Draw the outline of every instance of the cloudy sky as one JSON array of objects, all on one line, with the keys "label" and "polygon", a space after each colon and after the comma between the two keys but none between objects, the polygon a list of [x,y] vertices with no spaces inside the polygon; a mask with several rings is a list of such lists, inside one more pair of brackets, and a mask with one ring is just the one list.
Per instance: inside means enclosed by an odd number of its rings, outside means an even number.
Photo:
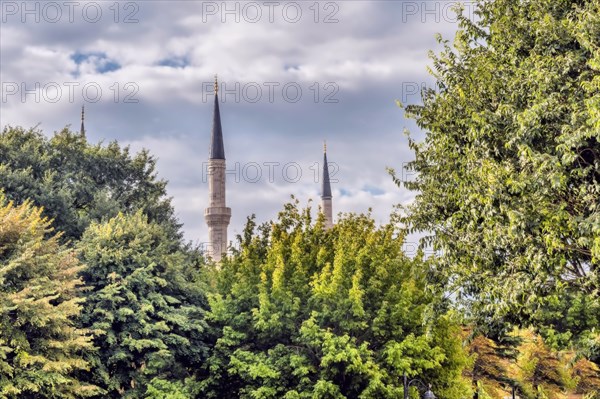
[{"label": "cloudy sky", "polygon": [[247,216],[254,213],[260,222],[272,219],[293,194],[304,204],[318,204],[323,142],[326,138],[333,179],[334,212],[372,212],[377,221],[386,222],[394,204],[409,202],[414,194],[394,185],[385,167],[399,169],[412,158],[403,131],[406,127],[417,137],[423,135],[396,105],[396,99],[406,103],[419,103],[418,86],[434,84],[427,71],[429,50],[440,51],[435,38],[436,32],[451,40],[457,27],[451,1],[244,1],[238,2],[184,1],[87,1],[29,2],[0,0],[0,79],[2,86],[0,125],[32,127],[39,123],[47,136],[69,124],[78,130],[81,105],[86,104],[86,134],[92,143],[116,140],[137,150],[147,147],[158,159],[159,176],[169,181],[168,190],[188,240],[202,243],[208,238],[203,213],[207,203],[206,165],[212,120],[212,83],[214,74],[219,75],[221,108],[228,168],[228,203],[233,213],[229,236],[239,233]]}]

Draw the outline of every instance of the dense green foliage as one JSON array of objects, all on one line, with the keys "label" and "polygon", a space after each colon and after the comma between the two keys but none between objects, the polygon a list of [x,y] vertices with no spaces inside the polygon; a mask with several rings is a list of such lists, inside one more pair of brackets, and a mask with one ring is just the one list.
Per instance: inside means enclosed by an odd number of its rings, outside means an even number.
[{"label": "dense green foliage", "polygon": [[402,252],[403,237],[392,224],[376,227],[371,217],[348,215],[343,217],[333,229],[325,231],[322,219],[312,224],[309,209],[300,212],[295,204],[288,204],[276,223],[255,230],[254,222],[250,220],[240,241],[239,253],[223,264],[218,283],[218,294],[211,297],[212,319],[222,330],[209,363],[210,377],[206,382],[208,397],[247,398],[402,398],[402,373],[430,380],[440,399],[463,398],[470,392],[461,379],[461,370],[467,362],[460,335],[460,328],[450,315],[433,316],[431,304],[437,302],[427,285],[428,268],[420,259],[408,259]]},{"label": "dense green foliage", "polygon": [[[3,317],[0,333],[2,389],[18,398],[123,397],[173,397],[170,392],[183,386],[192,387],[208,354],[208,326],[206,322],[206,273],[210,271],[197,251],[181,243],[181,233],[165,191],[165,182],[156,180],[154,159],[145,151],[132,157],[115,142],[105,146],[88,144],[84,137],[65,129],[49,139],[37,131],[6,127],[0,136],[0,186],[7,197],[24,205],[16,211],[6,210],[9,216],[31,213],[32,233],[21,237],[17,229],[0,224],[0,234],[6,234],[6,245],[12,250],[1,256],[10,257],[1,267],[7,296],[1,298],[0,313]],[[47,219],[34,222],[43,215],[55,218],[53,225],[66,234],[52,236]],[[29,199],[45,208],[29,212]],[[18,225],[27,231],[24,222]],[[28,304],[32,301],[40,308]]]},{"label": "dense green foliage", "polygon": [[207,306],[202,271],[193,255],[182,252],[161,225],[149,222],[140,211],[128,216],[121,214],[104,223],[94,223],[87,229],[78,245],[86,267],[82,275],[90,291],[85,297],[86,301],[82,317],[83,326],[98,332],[94,343],[100,349],[94,360],[94,383],[107,390],[103,397],[140,397],[146,390],[148,382],[154,378],[175,380],[193,376],[208,356],[207,327],[204,314]]},{"label": "dense green foliage", "polygon": [[121,212],[134,212],[140,208],[152,220],[168,226],[171,234],[178,234],[179,227],[173,215],[173,210],[166,196],[166,181],[156,180],[155,161],[145,150],[132,157],[128,148],[121,148],[115,141],[106,145],[90,145],[83,136],[65,129],[49,139],[36,129],[25,130],[18,127],[5,127],[0,136],[0,185],[10,200],[21,203],[28,199],[32,200],[36,205],[44,207],[44,215],[53,219],[53,226],[63,233],[64,239],[78,239],[91,222],[110,218]]},{"label": "dense green foliage", "polygon": [[423,92],[423,105],[407,106],[406,111],[427,134],[423,142],[410,142],[417,158],[409,166],[418,176],[405,186],[417,192],[416,201],[409,208],[405,221],[411,228],[429,234],[423,243],[437,250],[436,267],[443,289],[457,293],[479,330],[501,339],[515,326],[535,326],[553,348],[567,348],[575,344],[580,353],[600,363],[600,2],[590,0],[497,0],[481,2],[476,23],[463,17],[453,46],[444,40],[445,51],[433,58],[433,72],[440,90]]},{"label": "dense green foliage", "polygon": [[[340,215],[335,226],[326,230],[322,216],[313,221],[310,209],[300,210],[297,202],[286,205],[276,221],[259,226],[250,217],[234,254],[218,265],[207,264],[199,251],[183,243],[181,231],[165,191],[166,182],[156,178],[154,159],[145,150],[133,156],[117,143],[90,145],[83,136],[65,129],[49,138],[36,129],[5,127],[0,137],[0,398],[113,398],[190,399],[194,398],[379,399],[403,397],[402,375],[430,382],[438,399],[464,399],[477,392],[480,399],[506,398],[514,385],[524,399],[563,399],[574,393],[597,399],[600,385],[600,2],[591,0],[481,0],[476,22],[460,17],[460,29],[453,45],[440,39],[445,49],[432,59],[439,90],[424,91],[423,104],[405,108],[426,134],[423,142],[409,140],[416,159],[408,166],[417,176],[405,186],[417,192],[416,201],[387,225],[378,226],[369,215]],[[409,258],[402,252],[406,230],[424,233],[423,246],[432,246],[435,256]],[[420,393],[413,387],[409,394],[416,399]]]},{"label": "dense green foliage", "polygon": [[0,398],[54,397],[69,398],[91,395],[97,391],[94,386],[80,382],[75,375],[76,371],[89,369],[90,365],[85,360],[85,354],[92,350],[91,337],[87,331],[76,327],[76,319],[81,313],[81,298],[77,295],[82,283],[77,274],[82,268],[73,251],[59,244],[57,235],[52,235],[49,221],[41,216],[41,209],[33,207],[28,201],[18,207],[6,202],[4,196],[0,193]]}]

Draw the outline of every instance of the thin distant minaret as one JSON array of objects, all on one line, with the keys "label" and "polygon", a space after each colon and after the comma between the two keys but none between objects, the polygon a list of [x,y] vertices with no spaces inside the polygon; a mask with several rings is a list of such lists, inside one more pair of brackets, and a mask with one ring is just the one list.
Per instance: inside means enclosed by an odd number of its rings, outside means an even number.
[{"label": "thin distant minaret", "polygon": [[332,204],[332,197],[330,181],[327,158],[326,149],[326,142],[324,142],[324,162],[323,166],[322,187],[322,211],[325,217],[325,228],[329,229],[329,228],[333,227]]},{"label": "thin distant minaret", "polygon": [[80,135],[81,137],[85,137],[84,117],[84,106],[82,106],[81,115],[81,120]]},{"label": "thin distant minaret", "polygon": [[218,98],[218,85],[217,76],[215,75],[214,93],[215,93],[210,153],[208,165],[209,195],[209,206],[205,210],[205,217],[209,230],[209,242],[208,255],[216,262],[220,262],[223,254],[227,252],[227,230],[231,216],[231,209],[226,206],[226,183],[225,179],[226,165]]}]

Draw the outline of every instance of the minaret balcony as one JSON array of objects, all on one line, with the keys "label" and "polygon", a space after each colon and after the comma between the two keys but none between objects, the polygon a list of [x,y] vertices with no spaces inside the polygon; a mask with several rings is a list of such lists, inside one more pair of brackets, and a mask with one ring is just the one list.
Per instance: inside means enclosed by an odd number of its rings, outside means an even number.
[{"label": "minaret balcony", "polygon": [[227,207],[210,207],[205,209],[204,214],[207,224],[211,225],[212,224],[228,224],[231,217],[231,208]]}]

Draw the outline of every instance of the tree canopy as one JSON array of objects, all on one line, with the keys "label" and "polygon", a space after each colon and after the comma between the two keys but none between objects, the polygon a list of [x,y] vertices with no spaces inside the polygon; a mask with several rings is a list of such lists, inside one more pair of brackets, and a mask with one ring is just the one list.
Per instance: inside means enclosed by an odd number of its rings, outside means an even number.
[{"label": "tree canopy", "polygon": [[[416,179],[402,183],[416,194],[415,201],[390,217],[390,222],[379,226],[369,214],[342,214],[331,229],[296,202],[286,204],[276,220],[259,226],[251,216],[238,240],[239,248],[217,265],[206,261],[200,251],[183,242],[181,228],[166,193],[166,181],[157,178],[156,161],[146,150],[134,155],[116,142],[94,145],[66,128],[49,138],[36,128],[5,127],[0,135],[0,398],[147,398],[151,399],[240,398],[398,399],[404,397],[403,376],[429,383],[438,399],[464,399],[476,393],[480,399],[501,399],[515,386],[523,399],[562,399],[572,394],[597,399],[600,393],[600,3],[596,0],[480,0],[474,21],[459,15],[459,30],[453,43],[439,37],[444,51],[431,57],[438,90],[424,90],[422,104],[406,106],[406,112],[425,133],[424,140],[408,137],[416,158],[408,165]],[[423,234],[422,246],[434,249],[432,257],[406,255],[402,249],[409,231]],[[415,384],[409,391],[411,399],[420,397]]]},{"label": "tree canopy", "polygon": [[476,322],[477,328],[496,338],[505,336],[516,326],[534,326],[556,349],[576,345],[580,352],[596,362],[600,359],[600,3],[591,0],[479,1],[475,22],[460,16],[460,29],[453,44],[440,38],[445,50],[433,57],[432,72],[437,81],[438,90],[424,90],[422,104],[406,106],[406,112],[425,132],[424,141],[409,140],[416,159],[408,166],[417,177],[404,185],[416,193],[416,201],[408,207],[404,222],[413,230],[427,234],[422,244],[436,249],[435,267],[446,291],[454,292]]},{"label": "tree canopy", "polygon": [[8,199],[21,203],[29,199],[44,209],[44,215],[53,219],[53,226],[63,233],[63,239],[79,239],[90,222],[109,219],[121,212],[134,212],[140,209],[152,220],[163,224],[169,228],[171,234],[180,236],[179,225],[175,218],[170,201],[166,194],[166,181],[157,179],[156,172],[156,160],[145,150],[131,156],[128,146],[123,148],[115,141],[105,145],[88,143],[85,137],[66,128],[48,138],[40,130],[6,126],[0,134],[0,184]]},{"label": "tree canopy", "polygon": [[325,230],[322,217],[315,224],[311,220],[309,209],[299,210],[296,202],[285,207],[276,222],[258,227],[250,220],[240,240],[240,250],[232,259],[225,261],[219,275],[217,293],[211,296],[211,319],[221,331],[208,365],[210,374],[205,384],[208,397],[276,398],[401,398],[403,393],[402,380],[403,372],[411,377],[418,376],[432,383],[440,399],[466,397],[470,389],[460,375],[467,361],[460,335],[460,327],[450,313],[433,318],[431,303],[435,302],[427,281],[428,268],[419,258],[410,259],[402,253],[403,235],[391,224],[377,227],[369,215],[344,215],[332,230]]}]

